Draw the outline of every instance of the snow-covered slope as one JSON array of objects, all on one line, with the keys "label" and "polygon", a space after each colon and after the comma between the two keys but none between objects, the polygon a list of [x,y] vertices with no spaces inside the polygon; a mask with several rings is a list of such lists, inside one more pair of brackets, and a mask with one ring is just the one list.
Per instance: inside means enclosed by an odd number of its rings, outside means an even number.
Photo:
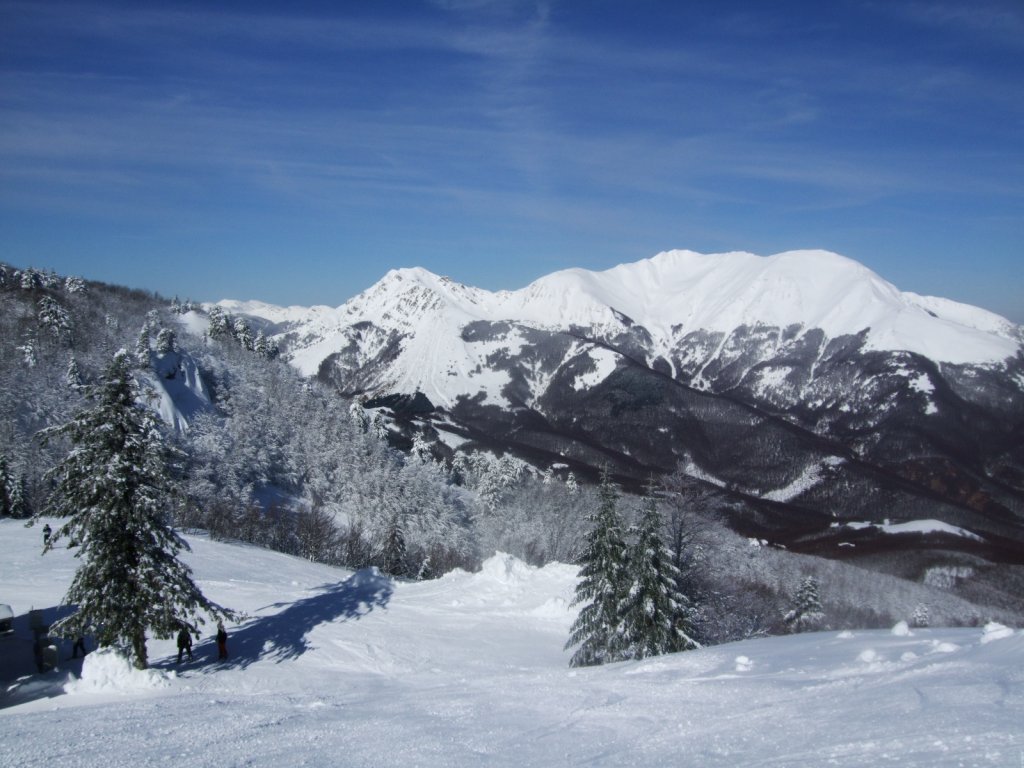
[{"label": "snow-covered slope", "polygon": [[176,351],[161,354],[150,352],[151,367],[144,375],[157,398],[153,404],[164,422],[178,433],[187,431],[192,421],[200,414],[213,409],[209,392],[196,363],[189,354]]},{"label": "snow-covered slope", "polygon": [[229,629],[229,662],[218,663],[209,637],[196,647],[196,661],[174,664],[172,642],[150,642],[155,671],[145,676],[96,654],[43,675],[12,671],[19,662],[31,668],[26,615],[28,608],[56,606],[77,563],[67,549],[39,556],[39,529],[0,519],[6,554],[0,561],[0,600],[13,604],[19,633],[3,638],[4,693],[0,694],[0,765],[125,768],[143,765],[220,766],[550,766],[554,765],[733,766],[1007,766],[1019,761],[1024,703],[1024,633],[1003,627],[847,632],[753,640],[643,661],[572,671],[563,647],[573,615],[574,569],[556,564],[537,570],[504,555],[489,559],[481,573],[454,572],[434,582],[393,584],[372,572],[351,573],[262,550],[190,538],[194,551],[187,558],[207,596],[250,614],[250,620]]}]

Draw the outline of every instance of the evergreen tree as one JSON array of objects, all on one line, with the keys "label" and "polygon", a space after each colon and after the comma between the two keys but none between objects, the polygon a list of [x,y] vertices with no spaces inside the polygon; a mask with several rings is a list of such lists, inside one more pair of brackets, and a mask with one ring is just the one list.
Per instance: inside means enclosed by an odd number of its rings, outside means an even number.
[{"label": "evergreen tree", "polygon": [[918,603],[914,611],[912,619],[912,625],[916,628],[926,628],[930,626],[930,613],[927,605],[923,603]]},{"label": "evergreen tree", "polygon": [[262,329],[257,332],[257,333],[253,341],[253,351],[257,354],[264,357],[269,357],[269,351],[270,347],[267,339]]},{"label": "evergreen tree", "polygon": [[26,489],[26,479],[24,471],[10,476],[9,490],[10,516],[14,518],[26,518],[30,516],[30,510],[27,498]]},{"label": "evergreen tree", "polygon": [[45,436],[65,435],[74,446],[67,457],[47,475],[56,482],[49,512],[69,519],[54,534],[44,552],[63,537],[78,543],[75,556],[82,560],[65,598],[65,604],[77,606],[77,611],[54,625],[54,632],[70,638],[92,632],[100,646],[118,646],[128,652],[137,668],[147,667],[146,632],[162,639],[174,636],[183,626],[194,630],[202,612],[218,618],[233,618],[233,614],[206,599],[192,580],[190,569],[177,558],[178,552],[189,547],[166,523],[174,494],[167,472],[168,451],[162,440],[156,415],[136,403],[140,393],[131,373],[129,355],[123,350],[117,353],[99,384],[87,393],[93,405],[64,425],[47,430]]},{"label": "evergreen tree", "polygon": [[61,305],[49,296],[43,296],[38,303],[38,322],[40,326],[48,330],[57,338],[62,341],[70,340],[72,329],[71,322],[67,312]]},{"label": "evergreen tree", "polygon": [[230,334],[229,327],[229,317],[220,306],[214,306],[209,311],[209,325],[208,334],[209,338],[214,339],[220,338]]},{"label": "evergreen tree", "polygon": [[401,576],[404,572],[404,565],[407,552],[406,537],[403,523],[399,514],[395,513],[390,519],[385,537],[381,559],[381,570],[390,575]]},{"label": "evergreen tree", "polygon": [[414,434],[410,453],[410,458],[424,464],[433,462],[433,457],[432,446],[424,432],[417,432]]},{"label": "evergreen tree", "polygon": [[620,607],[625,596],[626,545],[623,537],[621,520],[617,510],[618,492],[611,480],[609,471],[606,465],[602,472],[598,508],[592,518],[593,528],[588,535],[581,561],[580,580],[576,588],[573,605],[584,604],[572,627],[566,647],[579,646],[570,661],[571,666],[590,666],[623,659],[619,626]]},{"label": "evergreen tree", "polygon": [[42,277],[36,270],[30,267],[21,272],[20,277],[21,288],[24,290],[33,291],[42,288]]},{"label": "evergreen tree", "polygon": [[85,282],[81,277],[73,276],[69,276],[65,278],[65,290],[71,294],[84,293],[86,288]]},{"label": "evergreen tree", "polygon": [[150,332],[148,324],[141,329],[136,342],[135,353],[135,365],[140,368],[145,369],[149,367],[150,363]]},{"label": "evergreen tree", "polygon": [[70,389],[78,389],[84,383],[76,357],[71,354],[65,374],[65,382]]},{"label": "evergreen tree", "polygon": [[689,600],[677,591],[678,571],[672,564],[670,554],[663,545],[660,533],[663,524],[652,482],[645,495],[635,543],[628,551],[628,557],[631,585],[621,611],[621,632],[625,655],[630,658],[642,658],[699,647],[692,637],[694,633],[691,625]]},{"label": "evergreen tree", "polygon": [[26,368],[33,369],[38,365],[38,359],[36,353],[36,349],[35,342],[32,338],[28,338],[23,345],[17,347],[16,349],[22,353],[22,361]]},{"label": "evergreen tree", "polygon": [[790,627],[791,632],[797,633],[805,631],[812,631],[818,628],[824,619],[824,614],[819,595],[818,581],[811,576],[807,576],[802,580],[794,599],[792,608],[784,618],[786,622]]},{"label": "evergreen tree", "polygon": [[156,342],[156,352],[161,355],[165,355],[177,351],[176,337],[172,329],[166,328],[162,328],[158,334]]},{"label": "evergreen tree", "polygon": [[10,494],[11,480],[6,457],[0,453],[0,517],[8,517],[12,516],[12,506]]},{"label": "evergreen tree", "polygon": [[234,319],[232,329],[232,334],[241,347],[249,351],[253,351],[253,339],[251,331],[244,319],[239,317]]}]

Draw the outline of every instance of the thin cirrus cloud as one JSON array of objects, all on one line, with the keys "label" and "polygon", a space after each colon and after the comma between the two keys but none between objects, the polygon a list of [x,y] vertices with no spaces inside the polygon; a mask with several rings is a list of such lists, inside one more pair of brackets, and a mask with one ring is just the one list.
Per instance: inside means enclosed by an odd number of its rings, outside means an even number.
[{"label": "thin cirrus cloud", "polygon": [[[426,244],[425,260],[466,245],[512,256],[518,244],[546,254],[546,262],[523,259],[522,274],[502,273],[522,285],[549,265],[603,267],[659,247],[834,247],[871,264],[870,253],[889,251],[880,222],[908,209],[907,225],[943,224],[966,209],[963,237],[989,237],[992,249],[1011,249],[1024,190],[1021,171],[1022,79],[1002,60],[1019,49],[1006,33],[1022,20],[1011,4],[987,3],[966,15],[951,4],[837,2],[835,15],[795,2],[774,13],[749,2],[733,13],[669,11],[659,3],[565,5],[464,0],[330,13],[298,13],[283,5],[256,4],[243,11],[214,10],[204,5],[1,4],[0,75],[0,223],[16,231],[18,214],[31,213],[33,224],[52,216],[153,222],[162,253],[175,252],[166,222],[214,233],[211,247],[230,248],[228,220],[241,232],[248,218],[323,232],[336,249],[349,237],[362,249],[400,250]],[[999,38],[1000,61],[989,61],[988,39]],[[18,233],[19,248],[32,250],[28,230]],[[830,243],[823,210],[839,236]]]}]

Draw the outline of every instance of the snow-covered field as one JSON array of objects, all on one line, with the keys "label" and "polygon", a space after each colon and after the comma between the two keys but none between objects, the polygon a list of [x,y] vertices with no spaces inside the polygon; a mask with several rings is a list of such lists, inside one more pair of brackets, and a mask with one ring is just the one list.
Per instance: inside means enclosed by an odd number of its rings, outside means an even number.
[{"label": "snow-covered field", "polygon": [[556,565],[537,570],[505,556],[494,556],[478,574],[454,573],[433,582],[393,584],[370,571],[355,574],[248,547],[190,538],[194,551],[186,556],[207,596],[250,615],[230,631],[228,663],[219,663],[209,635],[196,648],[196,661],[175,665],[173,641],[149,643],[154,670],[138,673],[99,652],[43,675],[33,674],[27,615],[29,608],[55,608],[77,563],[65,549],[40,557],[41,530],[0,520],[0,601],[15,608],[16,634],[0,638],[0,766],[404,766],[923,766],[1024,766],[1024,633],[1000,627],[824,633],[754,640],[644,661],[573,671],[562,648],[573,617],[574,568]]}]

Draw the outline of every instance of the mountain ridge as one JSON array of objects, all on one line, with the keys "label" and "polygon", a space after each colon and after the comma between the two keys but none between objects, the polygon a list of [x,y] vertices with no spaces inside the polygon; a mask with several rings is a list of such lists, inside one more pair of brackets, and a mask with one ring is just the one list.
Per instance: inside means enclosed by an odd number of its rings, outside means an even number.
[{"label": "mountain ridge", "polygon": [[[998,363],[1015,354],[1024,340],[1020,327],[987,310],[941,298],[903,292],[854,260],[823,250],[788,251],[765,257],[743,252],[712,254],[676,250],[600,272],[573,268],[545,275],[520,290],[492,292],[468,286],[418,267],[389,270],[379,282],[337,307],[279,307],[261,302],[223,300],[217,303],[227,310],[286,326],[307,325],[315,333],[361,320],[376,322],[387,319],[408,325],[410,310],[446,309],[465,323],[474,321],[527,323],[546,329],[593,325],[614,326],[628,323],[640,325],[664,344],[692,331],[726,332],[743,326],[822,328],[830,338],[866,331],[869,349],[915,352],[944,363]],[[420,295],[398,314],[393,306],[396,295],[412,291]],[[307,376],[315,371],[307,355],[295,355],[296,364]]]},{"label": "mountain ridge", "polygon": [[[415,268],[389,271],[381,281],[334,310],[317,310],[308,322],[258,307],[227,302],[230,311],[250,310],[302,374],[316,377],[341,393],[393,411],[411,441],[416,433],[431,436],[441,454],[477,450],[514,453],[544,470],[563,465],[592,478],[606,464],[624,481],[635,483],[682,468],[685,474],[733,494],[745,511],[732,520],[740,531],[835,556],[851,556],[828,521],[936,520],[984,535],[991,555],[1024,563],[1024,330],[991,312],[943,299],[904,293],[856,261],[825,251],[795,251],[769,256],[667,251],[645,260],[599,272],[575,269],[552,273],[518,291],[488,292]],[[980,549],[964,538],[956,544],[960,551]]]}]

